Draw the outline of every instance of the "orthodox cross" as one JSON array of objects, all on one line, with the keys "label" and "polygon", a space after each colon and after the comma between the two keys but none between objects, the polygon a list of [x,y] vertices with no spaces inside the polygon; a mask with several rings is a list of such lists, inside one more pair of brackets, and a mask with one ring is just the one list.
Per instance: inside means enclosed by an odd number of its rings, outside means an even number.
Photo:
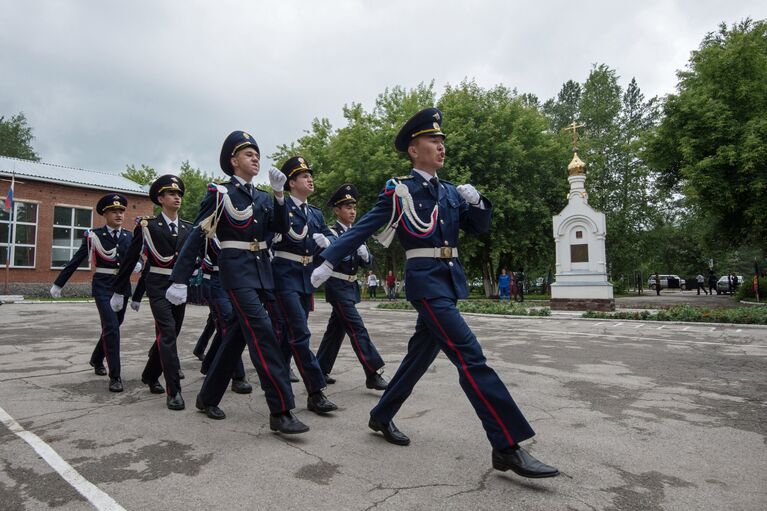
[{"label": "orthodox cross", "polygon": [[578,124],[574,121],[567,127],[562,130],[565,131],[572,131],[573,145],[573,149],[576,150],[577,148],[576,143],[577,145],[578,136],[577,129],[585,127],[585,124]]}]

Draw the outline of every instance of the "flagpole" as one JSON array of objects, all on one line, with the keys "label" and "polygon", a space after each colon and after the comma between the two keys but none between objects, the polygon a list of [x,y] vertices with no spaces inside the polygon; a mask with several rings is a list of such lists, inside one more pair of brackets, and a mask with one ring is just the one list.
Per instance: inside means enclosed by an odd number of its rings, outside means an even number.
[{"label": "flagpole", "polygon": [[13,228],[15,223],[14,218],[15,218],[14,213],[15,207],[12,195],[15,182],[15,168],[13,169],[12,180],[8,192],[10,196],[9,221],[8,228],[8,241],[6,251],[5,278],[4,293],[9,295],[9,279],[10,269],[11,247],[12,236]]}]

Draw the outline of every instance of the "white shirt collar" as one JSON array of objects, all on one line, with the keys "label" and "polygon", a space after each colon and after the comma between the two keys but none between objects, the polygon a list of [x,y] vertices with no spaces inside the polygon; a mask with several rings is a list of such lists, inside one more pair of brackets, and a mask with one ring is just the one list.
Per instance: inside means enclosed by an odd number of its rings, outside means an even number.
[{"label": "white shirt collar", "polygon": [[111,237],[115,231],[116,232],[117,232],[119,237],[121,232],[121,228],[120,227],[116,228],[113,228],[108,225],[107,224],[108,233]]},{"label": "white shirt collar", "polygon": [[178,225],[178,218],[177,216],[176,220],[172,220],[168,217],[166,216],[164,212],[161,212],[162,217],[163,217],[169,227],[170,225],[171,224],[175,224],[177,227]]},{"label": "white shirt collar", "polygon": [[[300,206],[306,202],[302,202],[300,199],[299,199],[291,195],[290,196],[291,200],[292,199],[296,206],[300,207]],[[305,203],[307,203],[308,205],[308,202]]]},{"label": "white shirt collar", "polygon": [[413,168],[413,171],[417,173],[423,177],[425,181],[429,182],[432,177],[437,177],[436,172],[433,176],[429,173],[415,168]]},{"label": "white shirt collar", "polygon": [[342,222],[339,220],[336,221],[344,228],[344,231],[348,230],[352,227],[349,225],[347,225]]},{"label": "white shirt collar", "polygon": [[252,181],[250,182],[247,181],[242,178],[241,177],[234,174],[231,176],[236,179],[241,185],[250,184],[252,184]]}]

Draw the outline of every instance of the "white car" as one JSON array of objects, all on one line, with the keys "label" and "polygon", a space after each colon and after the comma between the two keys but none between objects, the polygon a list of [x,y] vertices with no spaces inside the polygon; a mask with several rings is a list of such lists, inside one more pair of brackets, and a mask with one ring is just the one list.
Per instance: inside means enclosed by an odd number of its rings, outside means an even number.
[{"label": "white car", "polygon": [[[717,295],[722,294],[727,294],[733,292],[730,288],[729,275],[724,275],[717,280],[716,289]],[[743,275],[737,275],[737,286],[743,285],[745,281]]]},{"label": "white car", "polygon": [[[677,275],[665,274],[659,275],[660,279],[660,289],[664,289],[669,288],[669,280],[678,282],[678,285],[675,285],[671,288],[677,288],[683,290],[687,289],[686,285],[686,281]],[[655,273],[649,277],[648,282],[648,287],[652,290],[656,290]]]}]

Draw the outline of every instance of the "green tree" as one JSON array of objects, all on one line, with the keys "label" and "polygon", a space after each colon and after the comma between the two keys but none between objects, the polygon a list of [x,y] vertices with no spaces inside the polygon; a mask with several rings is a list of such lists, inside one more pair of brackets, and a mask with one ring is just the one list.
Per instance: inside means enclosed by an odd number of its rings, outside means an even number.
[{"label": "green tree", "polygon": [[196,218],[198,213],[200,204],[207,191],[208,184],[214,181],[214,176],[192,167],[188,161],[184,161],[181,165],[178,175],[185,185],[185,191],[181,207],[179,211],[179,216],[185,220],[192,221]]},{"label": "green tree", "polygon": [[126,170],[121,173],[122,176],[141,185],[149,185],[158,177],[155,169],[142,163],[140,168],[137,168],[133,165],[127,165]]},{"label": "green tree", "polygon": [[767,234],[767,118],[767,21],[747,19],[728,28],[723,23],[717,32],[707,34],[698,50],[693,52],[685,70],[678,72],[677,93],[668,96],[663,106],[664,119],[648,139],[648,158],[660,173],[659,183],[667,190],[685,194],[684,208],[709,220],[715,227],[716,239],[737,245],[743,242],[763,243]]},{"label": "green tree", "polygon": [[32,147],[32,142],[34,138],[31,127],[27,124],[27,120],[24,113],[21,112],[7,119],[3,116],[0,116],[0,155],[22,159],[37,161],[40,159],[38,155]]}]

